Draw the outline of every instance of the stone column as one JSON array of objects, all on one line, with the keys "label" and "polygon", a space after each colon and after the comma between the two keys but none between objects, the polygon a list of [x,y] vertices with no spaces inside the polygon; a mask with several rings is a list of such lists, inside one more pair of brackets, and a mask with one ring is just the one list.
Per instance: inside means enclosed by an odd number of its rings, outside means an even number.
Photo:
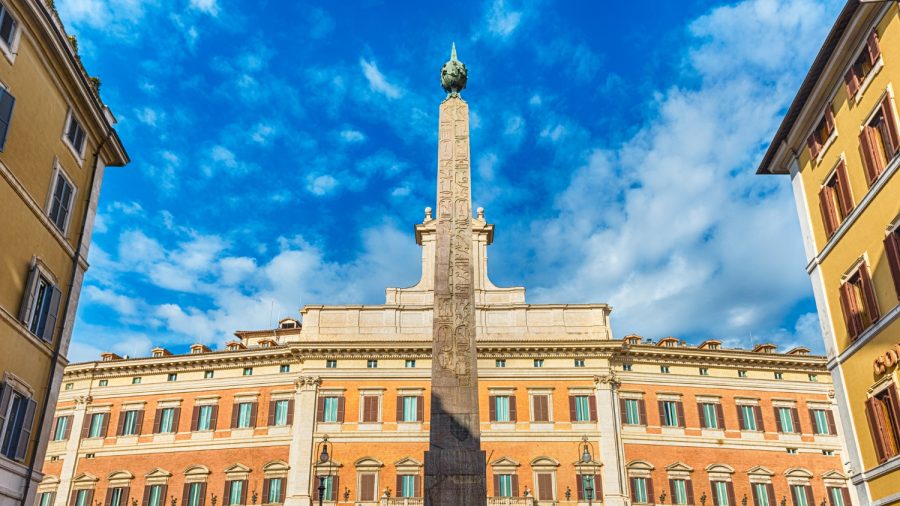
[{"label": "stone column", "polygon": [[606,506],[623,506],[629,503],[625,465],[624,448],[621,435],[621,416],[618,395],[619,381],[613,372],[595,376],[595,396],[598,409],[599,454],[598,459],[603,464],[601,475],[604,496],[603,501]]},{"label": "stone column", "polygon": [[290,468],[286,494],[285,506],[310,506],[312,502],[312,493],[311,480],[313,473],[312,460],[317,392],[321,381],[320,377],[300,376],[295,382],[294,412],[289,457],[289,464]]},{"label": "stone column", "polygon": [[66,451],[63,457],[63,462],[59,478],[60,481],[57,489],[54,506],[67,506],[72,487],[72,481],[75,475],[83,427],[87,407],[92,401],[92,396],[79,396],[74,399],[76,403],[74,411],[72,415],[72,425],[70,431],[70,436],[66,444]]}]

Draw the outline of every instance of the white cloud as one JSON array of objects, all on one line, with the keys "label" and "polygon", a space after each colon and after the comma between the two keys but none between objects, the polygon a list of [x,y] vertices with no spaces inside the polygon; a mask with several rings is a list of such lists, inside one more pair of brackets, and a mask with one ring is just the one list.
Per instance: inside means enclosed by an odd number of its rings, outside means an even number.
[{"label": "white cloud", "polygon": [[371,89],[391,99],[398,99],[403,93],[401,88],[389,82],[385,76],[380,71],[375,63],[360,58],[360,65],[364,75],[368,82]]},{"label": "white cloud", "polygon": [[315,195],[319,196],[323,196],[332,192],[338,186],[338,182],[334,177],[327,175],[320,175],[309,178],[306,189]]},{"label": "white cloud", "polygon": [[137,314],[141,301],[135,298],[119,294],[110,289],[105,289],[92,285],[88,285],[84,291],[86,302],[110,307],[119,314],[125,316],[133,316]]},{"label": "white cloud", "polygon": [[208,152],[208,156],[210,161],[202,166],[203,173],[208,177],[224,172],[231,175],[244,175],[255,170],[257,167],[253,164],[247,163],[240,161],[232,150],[220,144],[211,147]]},{"label": "white cloud", "polygon": [[219,12],[219,8],[217,0],[190,0],[190,6],[191,8],[205,13],[214,17],[218,16]]},{"label": "white cloud", "polygon": [[489,32],[494,35],[504,39],[510,37],[520,24],[522,17],[522,12],[508,9],[505,0],[494,0],[488,13],[487,18],[487,27]]},{"label": "white cloud", "polygon": [[340,135],[343,141],[349,143],[360,143],[365,141],[366,137],[363,133],[357,130],[351,129],[346,129],[342,131],[341,130]]},{"label": "white cloud", "polygon": [[161,115],[154,109],[149,107],[144,107],[143,109],[135,110],[135,114],[139,121],[144,124],[153,127],[157,126],[157,121]]},{"label": "white cloud", "polygon": [[278,135],[278,130],[273,125],[262,122],[252,126],[250,137],[253,143],[265,146],[269,144],[272,138]]}]

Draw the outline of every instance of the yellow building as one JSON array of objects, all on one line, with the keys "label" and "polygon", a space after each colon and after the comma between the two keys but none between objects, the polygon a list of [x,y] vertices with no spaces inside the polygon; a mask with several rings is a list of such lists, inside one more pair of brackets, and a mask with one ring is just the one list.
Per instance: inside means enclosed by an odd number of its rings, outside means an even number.
[{"label": "yellow building", "polygon": [[43,476],[40,471],[64,367],[82,281],[87,265],[87,254],[104,167],[125,165],[129,160],[113,128],[114,118],[98,97],[98,83],[86,75],[78,57],[55,12],[38,0],[0,0],[0,213],[0,423],[0,505],[15,504],[29,500]]},{"label": "yellow building", "polygon": [[900,502],[900,406],[897,365],[900,360],[900,230],[900,177],[896,176],[900,165],[900,135],[896,95],[900,87],[900,9],[896,2],[861,3],[851,0],[844,7],[798,92],[759,167],[759,174],[790,174],[813,288],[842,418],[854,483],[862,504],[884,505]]}]

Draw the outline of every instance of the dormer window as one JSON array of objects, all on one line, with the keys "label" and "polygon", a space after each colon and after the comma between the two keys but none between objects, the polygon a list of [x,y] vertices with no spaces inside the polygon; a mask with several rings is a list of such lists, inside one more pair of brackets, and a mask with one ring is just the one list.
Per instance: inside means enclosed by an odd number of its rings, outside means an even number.
[{"label": "dormer window", "polygon": [[290,329],[297,328],[298,324],[297,320],[291,319],[285,319],[280,322],[279,328],[284,329]]}]

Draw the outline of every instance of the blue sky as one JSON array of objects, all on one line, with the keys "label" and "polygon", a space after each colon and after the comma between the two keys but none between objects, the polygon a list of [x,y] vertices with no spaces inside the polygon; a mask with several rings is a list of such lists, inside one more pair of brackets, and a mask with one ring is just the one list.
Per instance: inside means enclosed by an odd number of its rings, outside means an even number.
[{"label": "blue sky", "polygon": [[632,332],[656,339],[670,334],[694,342],[713,337],[741,347],[764,341],[822,349],[788,178],[755,176],[755,167],[839,9],[841,2],[805,0],[570,2],[480,0],[472,2],[239,2],[232,0],[56,0],[69,32],[77,34],[86,69],[102,78],[102,96],[119,118],[118,129],[133,161],[128,167],[107,170],[70,357],[74,361],[95,359],[101,350],[141,356],[158,344],[179,351],[196,341],[219,347],[237,330],[264,328],[306,304],[383,303],[384,287],[413,285],[421,273],[412,227],[434,201],[439,74],[453,40],[469,70],[469,86],[463,94],[471,106],[474,199],[498,229],[489,253],[491,278],[499,286],[526,285],[529,303],[607,302],[614,307],[612,325],[616,338]]}]

